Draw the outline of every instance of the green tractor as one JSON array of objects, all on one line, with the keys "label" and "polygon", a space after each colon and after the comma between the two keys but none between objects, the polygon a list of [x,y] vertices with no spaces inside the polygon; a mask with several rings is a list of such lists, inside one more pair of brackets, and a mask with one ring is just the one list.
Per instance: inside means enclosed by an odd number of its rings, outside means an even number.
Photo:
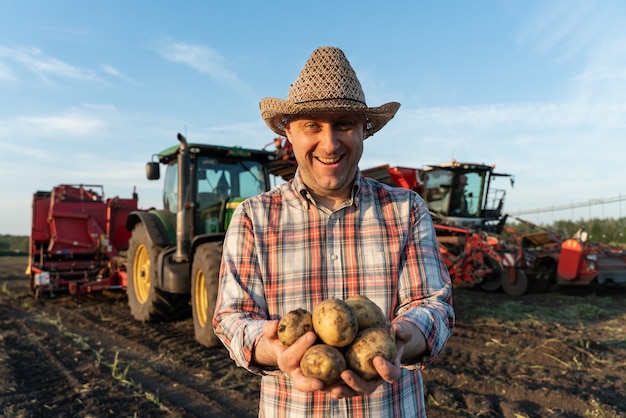
[{"label": "green tractor", "polygon": [[170,147],[158,154],[158,161],[147,162],[146,173],[149,180],[159,180],[161,163],[166,166],[163,193],[163,209],[132,212],[127,220],[127,227],[131,234],[128,250],[127,290],[128,302],[132,316],[139,321],[169,321],[187,317],[190,309],[193,318],[195,338],[202,345],[209,347],[219,344],[212,328],[212,317],[216,301],[223,240],[234,209],[245,199],[270,189],[274,174],[278,173],[287,180],[296,168],[286,159],[280,159],[275,152],[201,144],[189,144],[183,135],[178,134],[179,145]]}]

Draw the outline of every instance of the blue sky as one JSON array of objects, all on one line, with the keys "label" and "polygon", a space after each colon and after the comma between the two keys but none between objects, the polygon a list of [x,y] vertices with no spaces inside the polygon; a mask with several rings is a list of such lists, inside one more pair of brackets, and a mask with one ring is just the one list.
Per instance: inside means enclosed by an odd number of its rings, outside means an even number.
[{"label": "blue sky", "polygon": [[[502,184],[507,191],[506,210],[512,212],[626,195],[626,3],[618,0],[591,2],[581,0],[389,2],[363,0],[359,2],[210,1],[4,1],[0,17],[0,174],[3,182],[0,233],[29,235],[32,193],[63,183],[103,184],[107,197],[129,197],[136,186],[141,207],[160,206],[160,182],[147,182],[144,166],[154,153],[176,143],[176,133],[183,132],[190,141],[261,148],[275,137],[259,117],[258,102],[263,97],[283,98],[313,49],[326,44],[342,48],[358,74],[370,107],[396,100],[403,105],[393,121],[366,142],[361,169],[383,164],[418,167],[452,160],[495,164],[498,171],[515,175],[515,188]],[[550,222],[555,219],[626,216],[626,202],[525,217],[534,222]]]}]

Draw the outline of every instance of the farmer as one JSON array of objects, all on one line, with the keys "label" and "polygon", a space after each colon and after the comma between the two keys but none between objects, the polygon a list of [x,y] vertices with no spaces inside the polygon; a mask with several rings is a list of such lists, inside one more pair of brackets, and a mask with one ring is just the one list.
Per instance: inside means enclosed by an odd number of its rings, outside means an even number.
[{"label": "farmer", "polygon": [[[401,104],[392,102],[376,107],[367,107],[359,79],[342,51],[333,47],[321,47],[314,51],[290,89],[286,101],[267,97],[260,102],[261,115],[272,131],[287,138],[293,149],[298,166],[294,179],[270,191],[246,200],[235,211],[224,242],[219,294],[213,323],[215,331],[237,364],[262,377],[260,400],[260,416],[321,416],[424,417],[425,409],[421,369],[440,355],[454,327],[450,277],[441,255],[427,206],[417,193],[403,188],[392,188],[362,176],[358,168],[365,140],[383,127],[396,113]],[[395,331],[398,355],[392,363],[379,356],[372,362],[381,378],[366,382],[351,370],[342,371],[339,383],[326,386],[320,380],[304,377],[298,364],[304,353],[315,341],[315,334],[310,331],[289,347],[283,346],[276,336],[279,319],[291,310],[303,308],[311,312],[318,303],[329,298],[345,299],[358,294],[367,297],[381,307]]]},{"label": "farmer", "polygon": [[450,206],[452,215],[453,214],[464,216],[469,216],[468,208],[468,204],[466,192],[467,181],[467,177],[465,174],[461,174],[458,179],[458,183],[457,187],[453,189],[452,197]]}]

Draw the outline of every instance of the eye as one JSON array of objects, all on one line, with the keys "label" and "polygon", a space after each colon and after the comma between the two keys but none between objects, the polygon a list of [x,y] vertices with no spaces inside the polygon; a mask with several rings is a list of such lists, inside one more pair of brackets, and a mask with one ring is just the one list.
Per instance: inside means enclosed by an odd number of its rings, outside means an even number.
[{"label": "eye", "polygon": [[319,125],[317,122],[313,121],[308,121],[304,123],[304,128],[308,130],[312,130],[319,129]]},{"label": "eye", "polygon": [[343,131],[347,131],[355,129],[356,125],[357,125],[357,121],[352,119],[344,119],[337,121],[334,125],[336,130]]}]

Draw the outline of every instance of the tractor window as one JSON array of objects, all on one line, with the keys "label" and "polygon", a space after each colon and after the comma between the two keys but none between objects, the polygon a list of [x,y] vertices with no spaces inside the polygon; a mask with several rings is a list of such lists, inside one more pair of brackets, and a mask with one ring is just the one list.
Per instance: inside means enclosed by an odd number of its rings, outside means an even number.
[{"label": "tractor window", "polygon": [[459,172],[455,177],[452,189],[452,196],[450,206],[450,215],[465,217],[476,217],[480,215],[480,210],[482,195],[482,177],[481,173],[475,172]]},{"label": "tractor window", "polygon": [[243,199],[257,195],[266,190],[265,171],[263,164],[258,162],[247,160],[236,160],[205,157],[199,157],[197,163],[197,193],[198,209],[196,213],[196,233],[209,233],[224,232],[235,208]]},{"label": "tractor window", "polygon": [[178,197],[178,168],[176,163],[167,166],[165,178],[164,183],[163,195],[163,199],[164,209],[172,213],[177,213]]},{"label": "tractor window", "polygon": [[467,215],[471,217],[476,217],[480,216],[480,211],[482,198],[483,180],[483,172],[467,172],[465,175],[467,179],[465,187],[465,193],[467,200]]},{"label": "tractor window", "polygon": [[448,207],[450,199],[450,193],[452,186],[452,181],[453,177],[450,171],[432,170],[426,174],[424,197],[428,206],[432,211],[440,213],[447,214]]},{"label": "tractor window", "polygon": [[240,162],[241,169],[239,181],[240,187],[240,196],[245,197],[251,197],[259,194],[265,191],[267,186],[265,183],[265,176],[263,166],[259,163],[248,161]]},{"label": "tractor window", "polygon": [[200,197],[203,194],[212,194],[221,199],[226,199],[234,197],[240,197],[245,198],[257,195],[266,190],[265,175],[263,164],[254,161],[228,160],[222,160],[205,157],[201,157],[198,162],[198,185],[197,189]]},{"label": "tractor window", "polygon": [[216,165],[211,168],[202,170],[203,175],[199,175],[198,184],[198,193],[212,193],[219,196],[228,196],[231,182],[231,172],[217,165]]},{"label": "tractor window", "polygon": [[447,216],[466,217],[471,218],[480,216],[483,196],[482,192],[484,183],[484,172],[469,172],[455,171],[444,169],[435,169],[425,173],[425,179],[424,196],[429,208],[433,211]]}]

